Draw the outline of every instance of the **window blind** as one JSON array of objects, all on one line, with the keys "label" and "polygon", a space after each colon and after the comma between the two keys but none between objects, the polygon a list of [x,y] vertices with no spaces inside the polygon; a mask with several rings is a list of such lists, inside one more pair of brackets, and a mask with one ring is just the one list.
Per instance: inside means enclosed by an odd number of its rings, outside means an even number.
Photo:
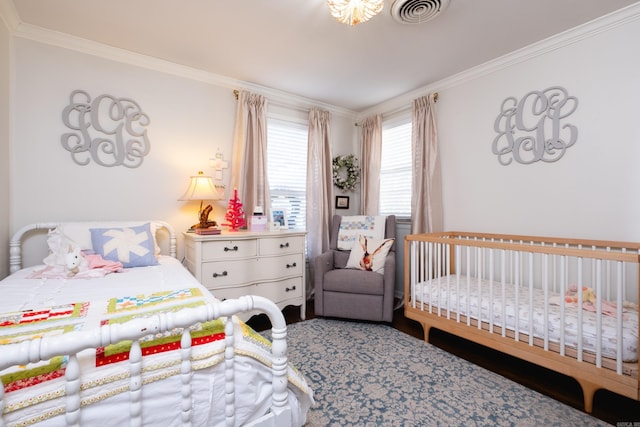
[{"label": "window blind", "polygon": [[282,211],[287,219],[288,228],[295,230],[306,230],[306,177],[308,126],[293,122],[277,119],[269,118],[267,125],[267,169],[272,211]]},{"label": "window blind", "polygon": [[411,122],[394,120],[390,125],[383,123],[382,142],[382,153],[380,183],[380,202],[379,211],[380,215],[389,215],[393,214],[400,218],[411,218],[411,189],[412,183],[411,152],[411,140],[412,126]]}]

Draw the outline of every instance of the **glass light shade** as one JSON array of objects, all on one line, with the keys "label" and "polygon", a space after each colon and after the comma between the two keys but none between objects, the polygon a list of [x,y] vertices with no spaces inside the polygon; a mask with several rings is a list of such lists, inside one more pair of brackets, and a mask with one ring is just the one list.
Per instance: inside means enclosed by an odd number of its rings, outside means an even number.
[{"label": "glass light shade", "polygon": [[206,200],[221,200],[224,196],[219,192],[210,176],[205,176],[201,170],[197,176],[191,176],[189,186],[185,192],[178,200],[182,201],[199,200],[201,201]]},{"label": "glass light shade", "polygon": [[342,23],[354,26],[360,23],[368,20],[377,14],[383,9],[384,1],[382,0],[326,0],[332,16]]}]

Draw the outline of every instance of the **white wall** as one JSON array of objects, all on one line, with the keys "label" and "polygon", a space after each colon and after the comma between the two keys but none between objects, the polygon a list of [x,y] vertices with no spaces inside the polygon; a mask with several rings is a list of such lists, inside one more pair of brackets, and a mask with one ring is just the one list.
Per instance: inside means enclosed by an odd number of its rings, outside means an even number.
[{"label": "white wall", "polygon": [[[196,222],[198,203],[177,201],[187,187],[189,176],[200,170],[212,175],[207,161],[220,149],[226,159],[230,160],[235,117],[236,101],[230,88],[156,71],[18,37],[15,41],[14,128],[12,146],[12,232],[31,222],[103,219],[112,220],[153,218],[166,220],[180,232]],[[94,97],[103,94],[130,98],[136,101],[152,121],[148,129],[151,151],[139,168],[103,167],[93,162],[81,167],[72,161],[70,153],[62,148],[59,137],[69,130],[62,121],[62,111],[69,101],[69,95],[75,89],[82,89]],[[334,141],[351,141],[352,135],[339,135],[354,121],[334,114]],[[221,201],[214,205],[213,218],[221,220],[228,203]],[[229,170],[224,170],[224,180],[228,182]],[[179,257],[182,253],[181,237],[179,238]]]},{"label": "white wall", "polygon": [[[640,96],[640,56],[636,45],[640,35],[640,5],[636,5],[458,74],[392,99],[359,114],[358,118],[410,108],[412,99],[434,92],[440,95],[436,106],[443,179],[444,228],[450,230],[543,235],[631,241],[640,241],[640,200],[637,196],[640,170],[637,166],[640,153],[640,136],[638,100]],[[568,150],[563,158],[554,163],[514,164],[502,167],[492,152],[492,142],[497,134],[493,128],[503,101],[512,96],[519,99],[530,91],[547,89],[552,86],[563,86],[580,101],[577,111],[561,123],[577,125],[579,134],[577,143]]]},{"label": "white wall", "polygon": [[0,18],[0,279],[4,278],[8,273],[9,269],[9,251],[8,251],[10,235],[10,165],[9,161],[10,153],[10,105],[11,61],[11,39],[9,31],[4,21]]},{"label": "white wall", "polygon": [[[442,159],[445,229],[559,236],[634,241],[640,240],[640,199],[638,195],[640,147],[640,136],[638,100],[640,96],[640,57],[636,43],[640,36],[640,21],[636,19],[546,53],[441,91],[437,106],[438,124]],[[577,111],[562,121],[578,127],[578,140],[558,162],[546,163],[500,165],[491,150],[493,140],[496,135],[493,126],[503,100],[511,95],[520,98],[530,91],[546,89],[551,86],[564,86],[579,102]]]}]

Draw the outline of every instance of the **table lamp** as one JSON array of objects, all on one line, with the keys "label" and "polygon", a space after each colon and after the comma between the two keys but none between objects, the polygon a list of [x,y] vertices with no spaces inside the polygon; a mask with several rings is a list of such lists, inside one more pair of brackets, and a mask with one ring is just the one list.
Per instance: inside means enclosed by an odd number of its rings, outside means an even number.
[{"label": "table lamp", "polygon": [[183,201],[187,201],[200,200],[200,207],[198,213],[198,218],[199,222],[191,227],[191,229],[199,229],[212,227],[218,224],[214,221],[209,221],[208,218],[213,209],[210,204],[203,208],[203,201],[208,200],[214,201],[223,199],[223,195],[219,192],[210,176],[205,176],[203,172],[199,171],[197,176],[191,176],[189,185],[186,191],[178,200]]}]

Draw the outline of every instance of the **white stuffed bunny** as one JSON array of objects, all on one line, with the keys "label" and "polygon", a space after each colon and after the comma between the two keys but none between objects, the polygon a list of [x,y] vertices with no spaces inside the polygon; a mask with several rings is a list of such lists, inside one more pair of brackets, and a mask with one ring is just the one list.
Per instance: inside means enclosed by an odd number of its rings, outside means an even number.
[{"label": "white stuffed bunny", "polygon": [[79,247],[73,248],[72,245],[69,245],[69,249],[67,254],[65,256],[65,262],[67,270],[67,276],[71,277],[75,276],[80,270],[80,266],[82,262],[83,258]]}]

